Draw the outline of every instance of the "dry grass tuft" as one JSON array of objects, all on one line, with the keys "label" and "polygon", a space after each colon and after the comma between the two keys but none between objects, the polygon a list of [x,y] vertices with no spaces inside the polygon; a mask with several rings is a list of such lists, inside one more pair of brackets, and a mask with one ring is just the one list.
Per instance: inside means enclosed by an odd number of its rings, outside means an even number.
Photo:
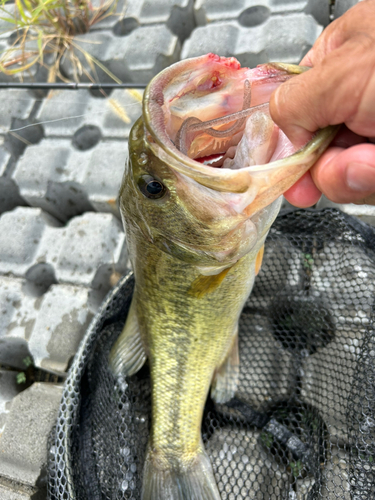
[{"label": "dry grass tuft", "polygon": [[82,52],[90,68],[98,66],[114,79],[118,80],[87,52],[74,42],[74,36],[88,32],[93,25],[114,13],[118,0],[101,0],[94,6],[92,1],[84,0],[15,0],[14,6],[7,0],[0,0],[0,20],[10,23],[11,45],[0,54],[0,72],[10,75],[28,72],[37,62],[48,69],[48,82],[54,82],[57,77],[64,81],[68,81],[60,72],[60,61],[63,56],[69,58],[74,68],[75,79],[79,80],[79,75],[85,74],[91,80],[93,79],[86,70],[77,56],[76,51]]}]

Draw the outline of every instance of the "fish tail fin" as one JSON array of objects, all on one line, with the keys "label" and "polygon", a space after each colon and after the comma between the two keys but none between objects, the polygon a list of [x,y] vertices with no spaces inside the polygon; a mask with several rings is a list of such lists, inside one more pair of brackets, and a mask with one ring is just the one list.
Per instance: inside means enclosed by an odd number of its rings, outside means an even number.
[{"label": "fish tail fin", "polygon": [[214,476],[210,460],[205,451],[201,451],[195,459],[193,464],[187,467],[182,466],[178,468],[159,468],[153,458],[151,453],[147,454],[143,475],[142,500],[220,500],[220,496]]},{"label": "fish tail fin", "polygon": [[146,355],[141,338],[136,313],[135,300],[132,300],[125,325],[122,332],[112,347],[109,357],[109,364],[114,375],[117,376],[130,376],[136,373],[142,367],[146,360]]}]

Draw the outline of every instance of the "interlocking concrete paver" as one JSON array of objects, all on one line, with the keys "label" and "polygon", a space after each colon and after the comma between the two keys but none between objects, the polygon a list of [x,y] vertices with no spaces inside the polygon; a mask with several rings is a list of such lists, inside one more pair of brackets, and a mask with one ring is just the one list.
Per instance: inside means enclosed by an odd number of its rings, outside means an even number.
[{"label": "interlocking concrete paver", "polygon": [[4,136],[0,136],[0,214],[4,212],[12,209],[19,205],[24,205],[27,203],[21,197],[17,185],[11,177],[11,175],[14,165],[14,161],[12,161],[11,154],[6,148],[5,140]]},{"label": "interlocking concrete paver", "polygon": [[267,21],[260,25],[252,28],[244,28],[236,21],[220,22],[197,28],[189,39],[184,43],[181,58],[193,57],[210,52],[216,52],[224,56],[235,56],[243,66],[253,67],[258,64],[273,61],[279,61],[297,63],[311,47],[322,30],[322,28],[311,15],[301,14],[293,14],[286,16],[271,16]]},{"label": "interlocking concrete paver", "polygon": [[263,23],[272,15],[279,14],[304,13],[313,15],[319,24],[326,26],[329,22],[330,9],[329,6],[329,0],[294,0],[290,1],[280,0],[237,0],[233,2],[229,2],[225,0],[196,0],[194,7],[195,16],[198,25],[202,26],[212,22],[234,19],[238,20],[241,25],[247,27],[252,27]]},{"label": "interlocking concrete paver", "polygon": [[152,24],[164,24],[183,41],[188,37],[195,27],[195,21],[193,9],[194,0],[157,0],[150,2],[147,0],[128,0],[125,12],[114,26],[114,32],[118,35],[127,35],[137,27]]},{"label": "interlocking concrete paver", "polygon": [[[87,51],[119,79],[126,82],[142,82],[146,83],[156,74],[169,65],[177,61],[180,55],[180,43],[177,36],[173,34],[165,25],[151,25],[133,30],[129,35],[117,37],[110,31],[97,31],[76,37],[75,44],[81,48],[76,50],[76,54],[87,72],[100,81],[112,81],[110,75],[98,67],[93,71],[81,51]],[[74,79],[75,74],[70,62],[67,58],[62,61],[61,69],[67,77]],[[87,80],[87,76],[83,74],[81,80]]]},{"label": "interlocking concrete paver", "polygon": [[34,488],[24,487],[12,481],[5,480],[0,477],[0,498],[3,500],[44,500],[42,492],[37,492]]},{"label": "interlocking concrete paver", "polygon": [[335,19],[339,17],[343,14],[350,8],[357,4],[358,2],[362,0],[335,0],[334,9],[334,17]]},{"label": "interlocking concrete paver", "polygon": [[20,392],[20,388],[16,381],[17,372],[0,369],[0,436],[4,429],[6,417],[9,412],[11,402],[16,395]]},{"label": "interlocking concrete paver", "polygon": [[141,113],[141,107],[142,93],[138,90],[124,90],[120,89],[111,93],[108,99],[93,96],[85,90],[75,91],[53,91],[43,102],[36,116],[36,120],[42,124],[46,137],[71,137],[80,128],[93,125],[99,127],[102,136],[107,137],[121,139],[128,137],[132,125]]},{"label": "interlocking concrete paver", "polygon": [[9,235],[7,239],[0,239],[0,273],[25,278],[36,284],[50,284],[54,282],[92,287],[97,290],[108,290],[110,285],[110,277],[114,270],[121,273],[126,269],[126,255],[125,236],[119,220],[111,214],[95,213],[89,212],[71,220],[65,227],[61,227],[57,220],[37,208],[19,207],[12,211],[4,213],[0,218],[0,233]]},{"label": "interlocking concrete paver", "polygon": [[119,216],[116,200],[124,169],[127,152],[127,141],[103,141],[93,148],[86,151],[80,151],[73,148],[70,140],[45,140],[34,146],[30,146],[15,168],[12,178],[19,188],[22,196],[31,206],[42,208],[61,221],[65,221],[73,216],[88,211],[110,212]]},{"label": "interlocking concrete paver", "polygon": [[50,431],[55,422],[62,393],[62,387],[57,385],[42,383],[34,383],[30,388],[20,393],[12,401],[9,413],[6,418],[4,430],[0,437],[0,475],[10,480],[17,481],[22,484],[33,487],[45,481],[47,460],[47,442]]},{"label": "interlocking concrete paver", "polygon": [[35,102],[35,98],[25,90],[9,89],[1,89],[0,94],[1,109],[0,118],[0,134],[4,134],[7,133],[16,119],[24,120],[28,118],[33,108]]},{"label": "interlocking concrete paver", "polygon": [[15,278],[0,276],[0,362],[21,369],[26,369],[23,361],[27,356],[31,356],[35,366],[44,370],[60,374],[66,373],[70,361],[77,349],[80,341],[97,307],[98,302],[89,288],[66,285],[53,285],[44,293],[27,280]]}]

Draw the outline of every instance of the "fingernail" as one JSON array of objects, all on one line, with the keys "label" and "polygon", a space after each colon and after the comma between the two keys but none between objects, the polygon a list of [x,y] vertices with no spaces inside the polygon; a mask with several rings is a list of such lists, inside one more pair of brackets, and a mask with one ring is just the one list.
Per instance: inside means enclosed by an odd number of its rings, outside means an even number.
[{"label": "fingernail", "polygon": [[346,182],[349,188],[355,191],[366,192],[375,191],[375,167],[367,164],[356,163],[352,162],[354,163],[349,163],[346,169]]}]

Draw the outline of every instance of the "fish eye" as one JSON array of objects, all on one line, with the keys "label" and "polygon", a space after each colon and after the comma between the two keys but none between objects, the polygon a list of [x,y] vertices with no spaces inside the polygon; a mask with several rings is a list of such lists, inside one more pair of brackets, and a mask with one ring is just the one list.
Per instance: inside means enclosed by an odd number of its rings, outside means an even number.
[{"label": "fish eye", "polygon": [[158,199],[162,198],[165,194],[167,190],[163,183],[157,179],[156,179],[150,175],[144,175],[139,178],[138,182],[138,186],[143,195],[150,199]]}]

